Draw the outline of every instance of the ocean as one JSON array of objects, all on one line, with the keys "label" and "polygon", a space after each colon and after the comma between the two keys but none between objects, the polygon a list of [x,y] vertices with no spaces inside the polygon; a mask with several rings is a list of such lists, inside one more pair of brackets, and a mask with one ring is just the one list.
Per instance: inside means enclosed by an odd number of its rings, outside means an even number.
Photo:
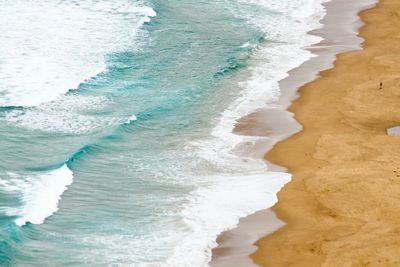
[{"label": "ocean", "polygon": [[238,119],[266,106],[275,107],[281,94],[278,81],[286,77],[288,72],[313,56],[305,47],[320,42],[320,38],[306,33],[321,26],[319,22],[325,12],[321,0],[227,0],[205,1],[183,0],[1,0],[0,6],[0,266],[207,266],[218,234],[236,226],[240,218],[271,206],[277,201],[276,193],[290,178],[290,174],[268,171],[265,161],[249,153],[257,142],[269,138],[233,134],[233,127]]}]

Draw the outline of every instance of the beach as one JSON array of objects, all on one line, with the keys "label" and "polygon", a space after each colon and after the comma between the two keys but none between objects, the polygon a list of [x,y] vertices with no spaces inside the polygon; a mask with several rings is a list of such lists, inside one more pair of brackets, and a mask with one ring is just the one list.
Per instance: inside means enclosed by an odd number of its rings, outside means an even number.
[{"label": "beach", "polygon": [[[251,136],[266,136],[270,141],[266,143],[254,146],[253,150],[262,157],[265,151],[270,151],[275,144],[289,137],[302,130],[302,125],[295,120],[293,113],[287,110],[291,104],[298,96],[298,91],[300,87],[318,78],[321,71],[332,68],[337,54],[361,49],[363,39],[358,36],[358,29],[363,25],[357,13],[371,7],[376,3],[372,0],[363,0],[356,3],[343,0],[336,0],[324,3],[326,14],[321,21],[321,27],[308,33],[323,38],[321,42],[305,48],[317,56],[311,58],[296,68],[290,71],[288,76],[279,82],[282,94],[274,107],[267,107],[239,120],[235,128],[235,134]],[[228,266],[239,262],[243,266],[258,266],[247,256],[256,251],[257,247],[253,244],[258,240],[274,232],[284,225],[270,208],[258,212],[241,220],[237,228],[223,233],[218,240],[219,245],[213,252],[213,260],[210,266]],[[278,165],[273,161],[267,161],[269,170],[281,172],[287,171],[284,164]]]},{"label": "beach", "polygon": [[[397,200],[400,171],[396,165],[398,136],[400,128],[388,129],[400,125],[397,109],[397,30],[399,22],[398,4],[393,0],[382,1],[378,8],[359,13],[375,5],[378,0],[280,0],[234,1],[83,0],[79,1],[23,0],[4,0],[0,5],[0,69],[0,193],[2,205],[0,211],[0,266],[247,266],[332,266],[397,265]],[[363,21],[367,23],[358,36]]]},{"label": "beach", "polygon": [[277,144],[266,156],[266,160],[287,168],[289,173],[293,174],[292,181],[283,188],[278,195],[279,201],[273,208],[278,217],[286,223],[284,227],[256,242],[258,249],[251,257],[258,265],[266,266],[400,266],[400,239],[398,235],[400,222],[398,197],[400,192],[399,137],[387,135],[387,129],[400,124],[399,88],[400,80],[398,68],[400,47],[399,43],[400,3],[394,0],[381,0],[376,7],[362,12],[361,17],[365,25],[360,30],[360,36],[365,39],[362,50],[339,54],[333,68],[322,72],[317,80],[307,84],[300,89],[300,97],[290,106],[289,111],[294,113],[297,121],[303,126],[303,130],[286,140]]}]

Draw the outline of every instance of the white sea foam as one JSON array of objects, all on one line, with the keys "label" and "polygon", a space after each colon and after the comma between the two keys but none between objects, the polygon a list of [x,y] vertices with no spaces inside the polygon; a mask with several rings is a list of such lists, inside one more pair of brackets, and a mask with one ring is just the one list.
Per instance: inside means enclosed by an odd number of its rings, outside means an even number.
[{"label": "white sea foam", "polygon": [[0,180],[0,185],[2,190],[16,194],[20,196],[20,200],[23,204],[18,208],[5,208],[5,213],[9,216],[15,216],[18,218],[14,221],[18,226],[22,226],[29,222],[33,224],[42,224],[46,218],[50,216],[58,210],[58,203],[62,195],[67,188],[73,181],[73,172],[65,165],[60,168],[55,170],[39,174],[33,176],[21,175],[10,173],[9,175],[12,179],[4,180]]},{"label": "white sea foam", "polygon": [[200,188],[192,193],[190,203],[186,206],[182,212],[185,218],[184,222],[188,225],[190,233],[185,236],[180,242],[179,246],[175,248],[173,255],[166,261],[166,266],[206,266],[211,259],[211,249],[217,245],[216,240],[218,235],[224,231],[233,228],[238,224],[239,218],[244,217],[264,208],[274,205],[277,201],[276,195],[283,185],[290,180],[290,175],[286,174],[269,172],[265,173],[246,174],[237,176],[210,176],[204,179],[208,180],[208,185]]},{"label": "white sea foam", "polygon": [[[224,111],[217,125],[212,131],[210,139],[191,143],[200,148],[200,155],[212,162],[217,162],[224,168],[228,166],[234,169],[240,169],[245,168],[251,170],[264,167],[260,160],[249,157],[238,160],[234,152],[246,143],[253,143],[265,137],[243,136],[234,134],[233,130],[237,120],[267,106],[279,108],[275,103],[280,98],[281,92],[279,86],[279,81],[287,77],[288,72],[314,56],[310,51],[304,48],[323,40],[319,37],[306,33],[323,25],[319,21],[324,17],[325,13],[322,3],[327,1],[314,0],[310,1],[301,0],[291,1],[269,0],[256,0],[248,1],[238,0],[242,5],[237,5],[236,9],[231,6],[231,12],[237,16],[245,19],[249,23],[258,27],[265,32],[267,41],[256,48],[249,63],[247,78],[238,84],[241,90],[235,101]],[[253,9],[265,10],[258,16],[250,15],[243,6]],[[263,16],[269,12],[281,13],[278,16]],[[247,43],[242,46],[247,47],[251,44]],[[241,161],[247,164],[237,164]]]},{"label": "white sea foam", "polygon": [[[218,234],[237,225],[239,219],[256,211],[270,207],[276,202],[276,194],[283,185],[291,179],[288,173],[268,172],[265,164],[261,158],[256,158],[239,153],[242,147],[269,137],[241,136],[234,134],[233,130],[237,120],[265,106],[279,108],[276,103],[281,94],[278,82],[288,76],[288,72],[315,55],[303,48],[319,42],[321,38],[306,33],[320,27],[319,21],[325,15],[325,11],[320,0],[310,1],[299,0],[291,1],[269,0],[237,0],[242,3],[230,11],[266,32],[266,42],[257,47],[250,61],[247,78],[238,84],[241,90],[235,101],[223,112],[217,126],[212,130],[210,138],[190,143],[197,148],[199,155],[208,161],[210,165],[222,172],[228,170],[233,173],[243,173],[243,175],[234,175],[223,183],[216,182],[215,191],[210,187],[197,190],[201,200],[194,201],[195,205],[189,207],[187,216],[188,224],[193,226],[193,233],[175,250],[175,254],[170,260],[173,266],[205,266],[211,258],[211,249],[217,245],[215,240]],[[260,16],[249,15],[243,5],[263,11]],[[192,255],[187,251],[206,251],[202,254]],[[268,13],[279,13],[279,16],[263,16]],[[186,263],[179,265],[179,260]],[[247,43],[243,47],[247,47],[251,44]]]},{"label": "white sea foam", "polygon": [[140,35],[140,27],[152,17],[156,15],[153,9],[146,6],[126,0],[102,1],[91,0],[75,1],[60,1],[38,0],[31,1],[19,0],[3,0],[0,12],[0,41],[1,45],[0,56],[0,106],[35,106],[41,103],[53,100],[70,89],[74,89],[85,80],[105,70],[105,58],[108,54],[117,52],[132,51],[139,48],[136,40]]},{"label": "white sea foam", "polygon": [[126,120],[125,124],[130,124],[132,122],[136,121],[137,119],[136,115],[131,115],[127,121]]},{"label": "white sea foam", "polygon": [[141,266],[146,267],[155,266],[178,267],[207,266],[211,256],[210,251],[216,244],[218,234],[237,225],[239,219],[267,206],[272,206],[277,200],[276,194],[284,184],[290,180],[290,174],[272,173],[263,173],[255,172],[233,175],[225,174],[182,178],[182,184],[197,183],[195,190],[185,197],[185,205],[172,205],[159,215],[159,220],[154,228],[143,227],[145,234],[123,234],[111,232],[107,233],[93,232],[84,236],[77,236],[76,242],[85,245],[81,248],[88,253],[82,253],[85,262],[89,265],[104,261],[117,266]]},{"label": "white sea foam", "polygon": [[101,130],[111,126],[117,125],[123,123],[123,119],[119,117],[109,116],[103,114],[96,116],[94,111],[106,111],[110,103],[105,97],[82,96],[72,95],[66,95],[59,97],[53,101],[44,103],[34,107],[29,107],[22,110],[14,110],[6,113],[5,119],[15,125],[32,130],[36,130],[53,133],[84,134]]}]

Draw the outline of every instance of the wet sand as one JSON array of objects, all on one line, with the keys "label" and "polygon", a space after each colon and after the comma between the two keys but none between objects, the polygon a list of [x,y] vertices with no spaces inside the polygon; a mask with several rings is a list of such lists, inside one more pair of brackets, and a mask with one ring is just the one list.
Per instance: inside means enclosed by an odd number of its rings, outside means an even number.
[{"label": "wet sand", "polygon": [[[334,0],[325,4],[328,13],[321,22],[323,27],[310,33],[325,38],[321,43],[307,48],[318,56],[311,59],[289,73],[289,77],[279,82],[282,90],[282,95],[278,102],[272,107],[268,107],[241,119],[234,130],[238,134],[260,136],[266,136],[270,138],[267,142],[263,141],[254,146],[254,156],[262,156],[264,151],[268,151],[278,142],[294,134],[303,128],[293,118],[293,113],[286,110],[297,96],[298,88],[316,79],[321,71],[333,67],[333,63],[337,54],[342,52],[360,49],[362,39],[357,36],[357,30],[362,24],[357,15],[359,11],[371,6],[376,1],[372,0],[363,0],[351,3],[346,0]],[[248,255],[254,252],[256,248],[253,244],[259,239],[278,230],[283,224],[270,209],[268,209],[242,219],[241,219],[238,228],[223,233],[218,240],[219,246],[213,250],[213,259],[210,265],[213,267],[224,266],[256,266]],[[286,168],[267,162],[271,171],[286,171]],[[253,258],[259,263],[263,252]]]},{"label": "wet sand", "polygon": [[[301,97],[294,102],[289,109],[303,126],[303,130],[286,140],[277,144],[266,156],[269,161],[287,167],[293,178],[278,195],[279,201],[273,208],[277,216],[287,224],[279,230],[257,242],[258,250],[251,257],[258,264],[265,266],[400,266],[400,137],[388,136],[387,128],[400,125],[400,0],[381,0],[377,7],[361,13],[362,20],[367,24],[360,30],[360,35],[365,39],[364,50],[340,54],[333,69],[322,72],[320,78],[300,88]],[[383,89],[378,85],[383,81]]]}]

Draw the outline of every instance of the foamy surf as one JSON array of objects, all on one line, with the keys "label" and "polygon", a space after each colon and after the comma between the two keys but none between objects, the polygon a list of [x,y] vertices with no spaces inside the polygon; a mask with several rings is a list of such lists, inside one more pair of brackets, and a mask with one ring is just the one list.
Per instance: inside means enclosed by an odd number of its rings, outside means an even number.
[{"label": "foamy surf", "polygon": [[129,124],[137,120],[137,119],[136,115],[131,115],[125,122],[125,124]]},{"label": "foamy surf", "polygon": [[270,173],[264,173],[244,174],[239,176],[227,175],[202,177],[203,182],[209,184],[194,191],[190,196],[190,201],[184,208],[182,214],[190,232],[185,236],[174,250],[173,254],[166,262],[165,266],[207,266],[211,258],[211,250],[217,245],[216,240],[218,235],[222,232],[236,226],[240,219],[266,207],[272,207],[277,201],[277,193],[286,183],[290,181],[290,174],[269,172]]},{"label": "foamy surf", "polygon": [[[59,97],[53,101],[40,104],[38,106],[12,110],[6,113],[5,118],[8,123],[25,129],[34,130],[51,133],[82,134],[86,134],[119,125],[123,122],[123,118],[105,115],[110,108],[111,102],[104,97],[85,96],[73,95],[67,95]],[[101,116],[96,116],[97,113],[101,113]]]},{"label": "foamy surf", "polygon": [[53,100],[71,89],[75,89],[86,80],[106,70],[106,59],[109,54],[127,51],[134,51],[140,48],[138,40],[141,26],[156,14],[152,9],[138,2],[133,2],[125,0],[117,0],[110,2],[87,0],[81,1],[77,4],[67,1],[39,1],[7,0],[1,2],[0,15],[0,41],[2,48],[0,52],[0,106],[35,106],[41,103]]},{"label": "foamy surf", "polygon": [[[266,137],[236,135],[233,131],[238,120],[262,108],[281,108],[276,104],[282,94],[278,82],[287,77],[289,71],[299,66],[306,61],[315,56],[304,48],[322,41],[321,38],[306,33],[322,26],[319,21],[325,16],[325,10],[322,5],[323,1],[292,1],[288,2],[255,0],[243,2],[245,6],[256,6],[261,10],[283,13],[288,13],[288,17],[266,21],[263,16],[249,16],[241,10],[234,10],[239,17],[246,17],[247,21],[259,27],[267,33],[267,42],[257,45],[246,42],[242,47],[254,46],[255,50],[249,62],[249,67],[247,71],[246,80],[240,81],[238,85],[241,89],[240,94],[222,114],[217,125],[211,132],[211,137],[204,140],[192,142],[191,145],[197,147],[199,155],[222,171],[227,170],[239,172],[244,171],[251,172],[261,172],[257,175],[251,175],[245,174],[231,177],[232,189],[229,183],[224,184],[225,188],[217,184],[219,197],[215,196],[214,202],[207,207],[199,204],[199,208],[192,215],[195,219],[193,236],[174,252],[176,257],[171,258],[172,266],[179,266],[178,259],[183,258],[187,261],[184,266],[207,266],[211,258],[211,249],[217,246],[216,239],[219,234],[237,226],[239,219],[253,213],[273,206],[277,200],[276,195],[283,185],[290,181],[290,174],[268,171],[262,158],[256,158],[245,153],[253,145],[262,140],[273,142],[280,141]],[[184,257],[187,252],[186,248],[197,244],[197,251],[205,251],[202,257],[196,256]],[[201,236],[200,231],[208,233],[208,242]],[[213,198],[212,193],[202,200]],[[223,202],[225,193],[227,202]],[[218,221],[220,217],[228,219]],[[204,188],[198,191],[205,192]]]},{"label": "foamy surf", "polygon": [[13,208],[5,209],[5,213],[9,216],[16,216],[15,222],[17,226],[22,226],[27,223],[38,224],[42,224],[46,218],[50,216],[58,210],[58,204],[64,191],[66,191],[68,186],[72,184],[73,180],[73,173],[65,164],[61,168],[40,174],[34,175],[20,175],[13,173],[8,174],[12,178],[8,180],[0,180],[1,189],[5,191],[18,195],[22,205],[18,208]]}]

